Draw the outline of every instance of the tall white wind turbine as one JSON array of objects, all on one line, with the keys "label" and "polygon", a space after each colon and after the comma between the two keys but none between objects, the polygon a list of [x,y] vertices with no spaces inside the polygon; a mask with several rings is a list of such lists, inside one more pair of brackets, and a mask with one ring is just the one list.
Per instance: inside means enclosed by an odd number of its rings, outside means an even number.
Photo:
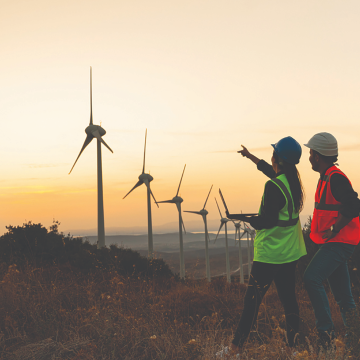
[{"label": "tall white wind turbine", "polygon": [[105,129],[98,125],[93,125],[92,98],[92,67],[90,67],[90,121],[89,125],[85,130],[87,136],[78,156],[74,164],[69,173],[70,174],[83,151],[89,145],[91,141],[95,138],[97,139],[97,183],[98,205],[98,238],[97,247],[101,248],[105,246],[105,237],[104,214],[103,195],[102,172],[101,147],[101,143],[104,145],[113,153],[112,149],[110,148],[102,138],[106,133]]},{"label": "tall white wind turbine", "polygon": [[147,201],[148,223],[148,257],[151,258],[153,257],[153,238],[152,227],[151,206],[151,202],[150,195],[152,196],[156,204],[156,201],[150,187],[150,183],[153,179],[153,178],[150,174],[146,174],[145,171],[145,165],[146,147],[147,131],[146,129],[145,138],[144,153],[142,173],[138,176],[139,180],[138,181],[132,189],[125,195],[123,199],[124,199],[136,188],[143,184],[145,184],[147,188]]},{"label": "tall white wind turbine", "polygon": [[250,280],[251,268],[251,244],[253,241],[253,232],[254,232],[249,226],[244,223],[244,231],[243,236],[246,232],[247,238],[247,249],[248,267],[248,277]]},{"label": "tall white wind turbine", "polygon": [[220,226],[214,242],[215,245],[215,243],[221,230],[224,225],[225,227],[225,238],[226,258],[226,266],[227,282],[231,284],[230,269],[229,255],[228,246],[227,227],[227,221],[228,223],[229,219],[223,217],[222,215],[218,204],[216,198],[215,199],[220,216]]},{"label": "tall white wind turbine", "polygon": [[206,276],[208,281],[210,282],[211,280],[210,272],[209,253],[208,248],[209,238],[207,226],[207,221],[206,217],[208,213],[208,212],[205,208],[208,199],[213,186],[214,185],[212,185],[209,192],[203,207],[200,211],[183,211],[185,212],[197,214],[202,216],[204,222],[205,230],[205,247],[206,267]]},{"label": "tall white wind turbine", "polygon": [[239,247],[239,267],[240,279],[240,283],[244,284],[243,262],[242,253],[241,243],[241,239],[244,234],[240,235],[241,223],[241,221],[237,222],[233,221],[233,222],[235,226],[235,246],[238,239]]},{"label": "tall white wind turbine", "polygon": [[183,239],[182,228],[184,228],[184,232],[186,233],[181,213],[181,204],[184,200],[179,196],[179,192],[184,173],[186,166],[186,164],[185,164],[181,178],[179,184],[176,195],[170,200],[156,202],[159,203],[175,203],[178,211],[179,219],[179,234],[180,256],[180,278],[183,279],[185,278],[185,267],[183,251]]}]

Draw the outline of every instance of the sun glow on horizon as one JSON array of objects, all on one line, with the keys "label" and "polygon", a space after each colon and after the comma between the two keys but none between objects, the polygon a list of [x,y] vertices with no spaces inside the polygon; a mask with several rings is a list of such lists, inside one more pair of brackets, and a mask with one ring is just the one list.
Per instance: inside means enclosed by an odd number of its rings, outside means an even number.
[{"label": "sun glow on horizon", "polygon": [[[8,224],[22,224],[26,219],[50,225],[55,217],[65,230],[95,228],[97,223],[96,166],[96,146],[94,141],[85,149],[72,173],[68,174],[83,144],[90,114],[89,65],[93,67],[93,106],[94,124],[102,124],[106,132],[104,139],[114,152],[102,148],[105,227],[146,225],[146,193],[144,184],[123,200],[124,195],[135,185],[142,170],[145,128],[148,132],[145,172],[155,177],[151,187],[157,201],[171,199],[176,193],[183,167],[187,164],[181,189],[183,211],[201,209],[210,187],[214,183],[207,207],[212,218],[219,216],[214,199],[220,186],[232,211],[257,212],[266,179],[249,160],[236,153],[244,145],[258,157],[270,161],[273,143],[290,134],[303,144],[316,132],[327,131],[335,135],[339,143],[341,168],[350,178],[355,190],[360,189],[360,173],[354,164],[359,157],[360,110],[358,106],[360,75],[359,25],[360,6],[359,2],[326,1],[293,3],[282,0],[250,2],[184,1],[110,1],[87,3],[81,0],[46,3],[40,0],[4,3],[0,15],[0,44],[2,51],[0,81],[0,112],[3,136],[0,145],[3,172],[0,181],[0,234]],[[312,213],[314,191],[318,176],[310,168],[307,149],[303,146],[303,154],[299,167],[306,193],[304,216]],[[158,208],[153,204],[153,225],[176,221],[176,209],[164,204]],[[184,214],[184,222],[195,220],[190,214]]]}]

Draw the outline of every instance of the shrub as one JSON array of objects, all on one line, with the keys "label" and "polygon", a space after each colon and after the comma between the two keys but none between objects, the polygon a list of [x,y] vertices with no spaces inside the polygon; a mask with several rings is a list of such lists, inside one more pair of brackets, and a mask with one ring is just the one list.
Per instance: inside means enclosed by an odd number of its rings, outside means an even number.
[{"label": "shrub", "polygon": [[0,263],[7,266],[15,264],[20,268],[24,268],[28,264],[34,267],[41,267],[55,265],[62,265],[67,264],[74,268],[86,273],[102,270],[115,271],[123,275],[142,275],[151,277],[155,275],[168,277],[172,276],[171,270],[165,262],[161,259],[148,259],[140,255],[138,252],[113,245],[108,248],[97,249],[97,245],[93,245],[79,237],[75,238],[70,235],[66,236],[58,231],[59,222],[54,221],[53,225],[48,230],[40,224],[25,223],[21,226],[7,226],[7,232],[0,237]]}]

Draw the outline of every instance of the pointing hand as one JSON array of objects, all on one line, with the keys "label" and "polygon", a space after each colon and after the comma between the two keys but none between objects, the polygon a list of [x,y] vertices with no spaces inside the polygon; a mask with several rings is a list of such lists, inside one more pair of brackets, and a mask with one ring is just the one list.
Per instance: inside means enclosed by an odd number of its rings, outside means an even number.
[{"label": "pointing hand", "polygon": [[244,157],[245,157],[249,158],[250,154],[250,153],[245,146],[241,145],[243,149],[237,152],[239,153]]}]

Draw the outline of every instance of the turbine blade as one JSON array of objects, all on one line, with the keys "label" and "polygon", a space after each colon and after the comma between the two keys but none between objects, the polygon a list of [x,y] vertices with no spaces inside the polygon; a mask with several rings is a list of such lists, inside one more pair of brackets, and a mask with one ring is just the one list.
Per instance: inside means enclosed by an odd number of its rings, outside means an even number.
[{"label": "turbine blade", "polygon": [[180,181],[176,195],[177,196],[178,196],[180,188],[184,173],[186,166],[186,164],[185,164],[182,175]]},{"label": "turbine blade", "polygon": [[209,192],[205,202],[204,205],[203,209],[205,209],[206,204],[208,199],[213,186],[214,185],[212,185]]},{"label": "turbine blade", "polygon": [[100,140],[103,144],[104,145],[113,153],[113,151],[101,137]]},{"label": "turbine blade", "polygon": [[92,105],[92,68],[90,65],[90,125],[94,124],[93,123]]},{"label": "turbine blade", "polygon": [[102,143],[113,153],[113,151],[106,143],[102,138],[98,130],[94,130],[96,131],[92,132],[93,136],[95,137]]},{"label": "turbine blade", "polygon": [[199,212],[193,211],[184,211],[184,212],[198,214],[199,215],[203,215]]},{"label": "turbine blade", "polygon": [[185,235],[186,233],[186,231],[183,219],[182,220],[182,216],[181,215],[181,220],[184,231]]},{"label": "turbine blade", "polygon": [[92,141],[93,137],[89,135],[88,134],[83,145],[78,156],[69,173],[69,175],[72,171],[81,154],[91,141]]},{"label": "turbine blade", "polygon": [[149,181],[146,179],[144,179],[144,182],[146,186],[149,190],[152,197],[153,197],[154,201],[156,204],[159,209],[159,205],[158,205],[156,200],[151,190]]},{"label": "turbine blade", "polygon": [[144,151],[143,166],[142,173],[144,173],[145,169],[145,163],[146,147],[147,132],[147,128],[146,130],[145,137]]},{"label": "turbine blade", "polygon": [[215,239],[214,244],[215,244],[219,234],[224,224],[225,223],[221,222],[218,232]]},{"label": "turbine blade", "polygon": [[223,218],[218,204],[215,196],[215,202],[216,200],[217,207],[219,211],[221,218]]},{"label": "turbine blade", "polygon": [[156,200],[150,187],[149,185],[149,187],[151,195],[153,198],[153,199],[159,209],[159,206]]},{"label": "turbine blade", "polygon": [[143,185],[143,181],[141,180],[139,180],[135,185],[123,198],[124,199],[136,188],[140,186],[142,183]]},{"label": "turbine blade", "polygon": [[181,208],[180,204],[176,202],[176,206],[180,215],[182,224],[185,234],[186,234],[186,230],[185,227],[181,213]]},{"label": "turbine blade", "polygon": [[156,203],[174,203],[174,201],[172,200],[168,200],[164,201],[159,201]]}]

